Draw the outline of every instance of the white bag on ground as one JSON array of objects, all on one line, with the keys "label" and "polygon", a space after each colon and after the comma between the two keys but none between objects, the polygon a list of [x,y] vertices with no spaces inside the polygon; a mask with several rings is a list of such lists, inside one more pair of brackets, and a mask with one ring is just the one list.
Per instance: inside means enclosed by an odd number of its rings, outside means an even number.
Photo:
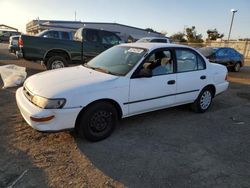
[{"label": "white bag on ground", "polygon": [[25,67],[22,67],[14,65],[3,65],[5,66],[0,66],[0,73],[4,84],[3,88],[13,87],[18,86],[22,84],[26,78],[27,74],[26,69]]}]

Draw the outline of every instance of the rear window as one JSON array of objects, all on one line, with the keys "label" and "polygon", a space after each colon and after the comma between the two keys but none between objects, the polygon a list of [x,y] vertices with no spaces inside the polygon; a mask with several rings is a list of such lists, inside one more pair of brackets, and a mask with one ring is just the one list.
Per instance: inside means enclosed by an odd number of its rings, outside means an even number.
[{"label": "rear window", "polygon": [[208,57],[215,53],[217,50],[217,48],[205,47],[198,49],[200,53],[206,57]]},{"label": "rear window", "polygon": [[163,43],[167,43],[166,39],[154,39],[150,42]]}]

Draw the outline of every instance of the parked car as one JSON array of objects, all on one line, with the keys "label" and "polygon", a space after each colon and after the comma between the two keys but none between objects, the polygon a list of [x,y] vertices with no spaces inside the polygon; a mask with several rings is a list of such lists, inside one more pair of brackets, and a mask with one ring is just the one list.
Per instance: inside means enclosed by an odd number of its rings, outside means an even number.
[{"label": "parked car", "polygon": [[40,37],[49,38],[61,39],[68,40],[73,40],[74,32],[69,31],[55,30],[45,30],[41,32],[36,35],[36,36]]},{"label": "parked car", "polygon": [[170,39],[167,37],[144,37],[135,42],[142,43],[146,42],[159,43],[171,43]]},{"label": "parked car", "polygon": [[115,127],[119,118],[123,118],[147,112],[179,105],[190,103],[194,111],[199,112],[204,112],[209,109],[213,98],[227,89],[229,84],[227,80],[227,70],[225,66],[209,63],[207,59],[194,49],[190,47],[178,45],[159,43],[131,43],[129,44],[122,44],[109,49],[99,55],[84,65],[50,71],[45,72],[33,75],[26,80],[23,87],[19,88],[16,93],[16,101],[22,115],[28,124],[39,131],[55,131],[73,128],[82,136],[91,141],[97,141],[106,138],[111,134]]},{"label": "parked car", "polygon": [[9,31],[5,30],[0,30],[0,42],[8,42],[10,37],[15,35],[19,35],[22,33],[15,31],[11,31],[7,30]]},{"label": "parked car", "polygon": [[48,38],[33,36],[21,35],[19,39],[20,52],[18,52],[18,56],[28,60],[37,61],[35,60],[43,61],[47,68],[48,69],[54,69],[58,68],[67,67],[71,63],[82,63],[94,57],[109,48],[120,43],[121,39],[115,33],[103,30],[92,29],[86,28],[81,28],[76,31],[74,36],[74,40],[60,40],[53,38]]},{"label": "parked car", "polygon": [[234,49],[233,48],[225,47],[203,47],[205,48],[200,48],[199,50],[205,57],[209,59],[210,62],[215,63],[221,64],[227,67],[229,68],[227,69],[237,72],[239,72],[241,67],[244,66],[244,56]]},{"label": "parked car", "polygon": [[20,35],[13,35],[15,36],[11,36],[9,40],[9,47],[8,48],[10,53],[12,53],[16,54],[16,52],[20,50],[18,43],[18,42]]}]

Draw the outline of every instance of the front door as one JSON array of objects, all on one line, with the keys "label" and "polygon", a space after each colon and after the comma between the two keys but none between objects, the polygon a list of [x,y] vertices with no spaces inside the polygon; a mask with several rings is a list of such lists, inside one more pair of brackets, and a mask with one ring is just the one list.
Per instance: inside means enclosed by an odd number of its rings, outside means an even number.
[{"label": "front door", "polygon": [[164,50],[159,50],[153,53],[144,61],[142,65],[137,72],[140,72],[140,70],[146,70],[146,72],[150,71],[152,77],[141,77],[131,78],[130,82],[130,86],[129,101],[125,104],[129,106],[129,115],[141,113],[158,109],[164,108],[172,105],[175,103],[176,83],[176,75],[174,72],[174,64],[172,52],[166,49]]}]

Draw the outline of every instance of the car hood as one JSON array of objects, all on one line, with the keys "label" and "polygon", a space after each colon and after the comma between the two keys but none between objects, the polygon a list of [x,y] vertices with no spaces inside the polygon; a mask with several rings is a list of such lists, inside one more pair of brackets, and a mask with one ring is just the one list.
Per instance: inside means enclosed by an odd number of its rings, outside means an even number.
[{"label": "car hood", "polygon": [[80,91],[81,88],[85,88],[87,93],[87,88],[93,88],[94,85],[99,84],[103,84],[103,82],[107,82],[119,78],[116,76],[100,72],[80,66],[75,67],[65,68],[48,71],[36,74],[30,77],[25,81],[24,85],[28,90],[34,94],[45,97],[49,98],[60,97],[66,92],[75,92]]}]

